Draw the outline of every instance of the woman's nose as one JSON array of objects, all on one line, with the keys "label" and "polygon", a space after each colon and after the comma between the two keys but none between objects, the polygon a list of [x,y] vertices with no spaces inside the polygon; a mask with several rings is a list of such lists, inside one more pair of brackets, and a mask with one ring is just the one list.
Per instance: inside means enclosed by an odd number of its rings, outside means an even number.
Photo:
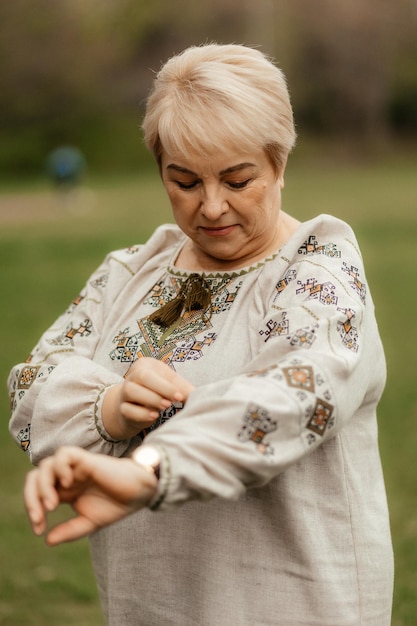
[{"label": "woman's nose", "polygon": [[229,206],[227,201],[221,193],[205,193],[205,194],[201,201],[200,209],[203,215],[207,218],[211,220],[217,219],[224,213],[228,211]]}]

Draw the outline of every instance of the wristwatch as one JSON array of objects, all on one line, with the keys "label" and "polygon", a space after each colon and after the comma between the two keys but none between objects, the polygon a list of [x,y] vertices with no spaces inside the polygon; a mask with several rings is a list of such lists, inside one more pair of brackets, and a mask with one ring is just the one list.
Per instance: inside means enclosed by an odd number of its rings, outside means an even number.
[{"label": "wristwatch", "polygon": [[150,445],[143,445],[145,446],[140,446],[132,453],[131,457],[134,462],[140,465],[150,473],[151,473],[159,480],[160,476],[160,472],[161,456],[157,449]]}]

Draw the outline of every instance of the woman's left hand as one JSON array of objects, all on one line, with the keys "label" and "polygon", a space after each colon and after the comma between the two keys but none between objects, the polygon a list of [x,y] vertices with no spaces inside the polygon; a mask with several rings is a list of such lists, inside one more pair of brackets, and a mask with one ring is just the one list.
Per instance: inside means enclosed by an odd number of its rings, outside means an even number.
[{"label": "woman's left hand", "polygon": [[123,382],[109,388],[105,394],[102,406],[102,416],[103,424],[108,434],[115,440],[130,439],[138,433],[152,425],[159,416],[160,411],[168,408],[173,402],[180,402],[185,403],[194,388],[188,381],[163,362],[153,358],[146,357],[139,359],[133,363],[125,377]]},{"label": "woman's left hand", "polygon": [[120,459],[99,454],[93,454],[76,447],[62,447],[52,456],[41,461],[39,467],[29,472],[26,479],[24,491],[24,501],[33,530],[39,536],[47,530],[47,514],[57,508],[60,503],[69,503],[78,515],[64,522],[47,532],[46,540],[49,546],[81,538],[146,506],[153,498],[157,489],[157,481],[155,477],[130,459]]}]

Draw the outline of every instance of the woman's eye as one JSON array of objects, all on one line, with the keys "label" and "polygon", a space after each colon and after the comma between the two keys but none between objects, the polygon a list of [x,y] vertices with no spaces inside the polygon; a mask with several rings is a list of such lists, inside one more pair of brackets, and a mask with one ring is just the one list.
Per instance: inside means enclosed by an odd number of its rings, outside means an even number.
[{"label": "woman's eye", "polygon": [[232,188],[233,189],[242,189],[246,187],[250,181],[252,179],[247,179],[247,180],[236,182],[228,182],[228,186]]},{"label": "woman's eye", "polygon": [[198,181],[187,182],[179,181],[177,179],[176,184],[178,185],[180,189],[187,190],[193,189],[198,183]]}]

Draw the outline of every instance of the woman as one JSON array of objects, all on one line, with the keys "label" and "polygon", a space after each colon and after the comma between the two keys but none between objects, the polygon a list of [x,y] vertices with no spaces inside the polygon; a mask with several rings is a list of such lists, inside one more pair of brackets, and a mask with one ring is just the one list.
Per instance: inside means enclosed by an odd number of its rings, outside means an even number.
[{"label": "woman", "polygon": [[237,45],[193,47],[168,61],[155,80],[143,125],[146,143],[155,156],[177,225],[160,226],[146,244],[110,254],[66,313],[44,334],[28,362],[15,367],[9,379],[13,410],[11,430],[36,465],[51,454],[29,475],[25,491],[26,504],[35,532],[43,533],[46,513],[62,501],[71,501],[80,516],[48,534],[50,544],[90,534],[94,566],[107,623],[115,626],[168,625],[389,626],[392,590],[392,556],[386,498],[378,450],[376,408],[385,383],[385,361],[357,241],[348,224],[324,214],[302,224],[280,208],[286,162],[295,141],[293,117],[285,80],[280,70],[256,50]]}]

